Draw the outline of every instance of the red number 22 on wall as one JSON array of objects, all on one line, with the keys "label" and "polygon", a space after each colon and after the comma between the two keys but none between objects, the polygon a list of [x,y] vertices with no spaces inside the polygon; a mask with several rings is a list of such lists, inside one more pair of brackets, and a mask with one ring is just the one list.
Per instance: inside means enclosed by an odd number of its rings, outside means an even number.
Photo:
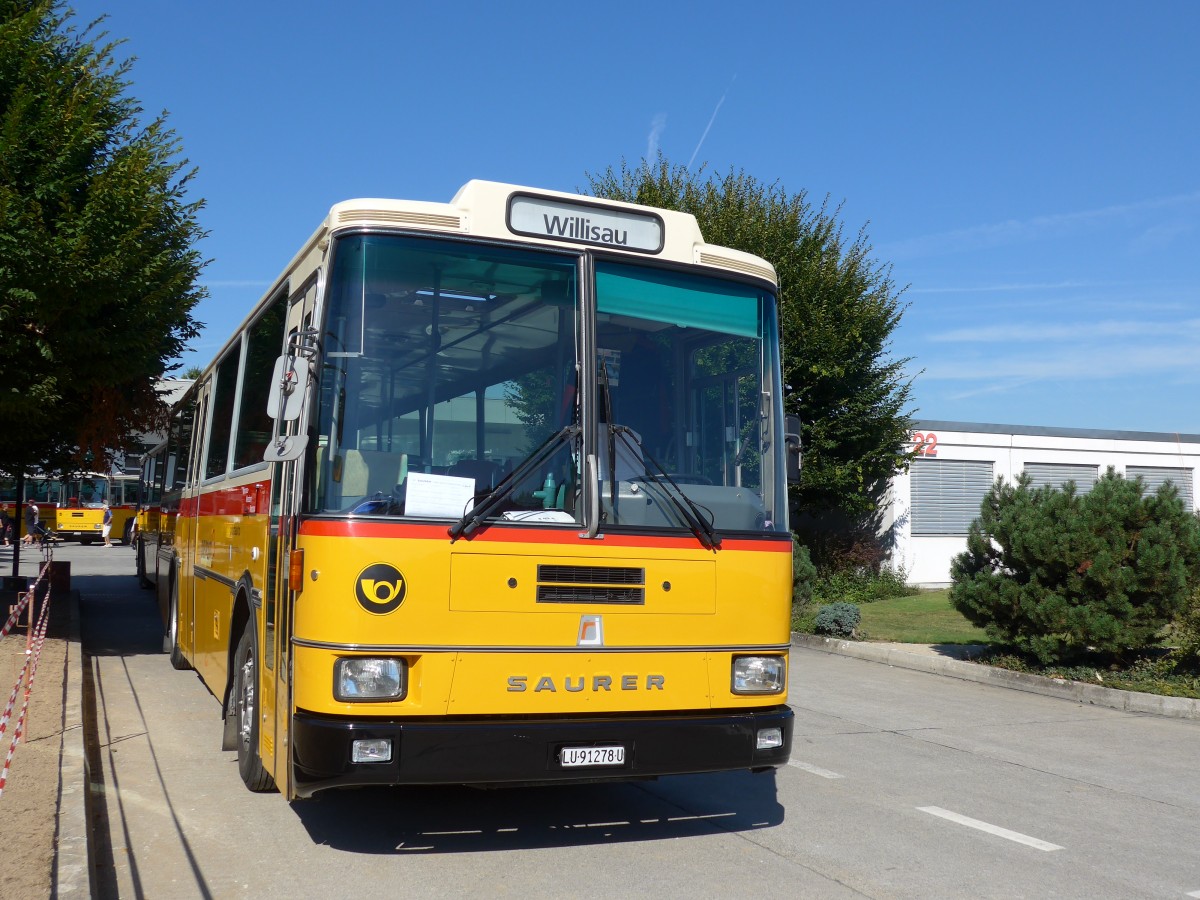
[{"label": "red number 22 on wall", "polygon": [[916,447],[916,455],[923,457],[936,457],[938,439],[936,433],[931,432],[927,433],[917,432],[913,432],[912,436],[912,440]]}]

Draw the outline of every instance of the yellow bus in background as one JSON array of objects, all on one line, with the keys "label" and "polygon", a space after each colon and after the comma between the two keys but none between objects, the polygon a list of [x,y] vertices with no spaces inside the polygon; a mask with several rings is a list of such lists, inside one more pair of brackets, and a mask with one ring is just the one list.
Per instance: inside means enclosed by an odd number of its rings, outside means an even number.
[{"label": "yellow bus in background", "polygon": [[102,540],[104,508],[107,504],[112,512],[111,541],[123,541],[127,546],[131,541],[135,522],[139,475],[108,475],[97,473],[85,473],[64,479],[62,483],[62,501],[57,507],[54,531],[60,538],[75,539],[86,545]]},{"label": "yellow bus in background", "polygon": [[40,474],[26,474],[24,481],[24,499],[19,516],[17,508],[17,478],[5,473],[0,473],[0,504],[7,512],[12,522],[15,540],[19,540],[26,533],[25,524],[24,505],[32,503],[38,507],[38,519],[42,527],[48,532],[52,532],[56,523],[56,511],[61,499],[62,483],[60,479]]},{"label": "yellow bus in background", "polygon": [[473,180],[448,203],[369,199],[337,204],[173,411],[168,437],[145,461],[136,547],[139,578],[157,592],[171,664],[196,670],[224,710],[224,749],[236,750],[241,777],[251,790],[279,789],[289,800],[338,786],[400,784],[513,784],[635,779],[730,770],[771,771],[789,759],[793,716],[787,704],[791,579],[787,481],[798,473],[799,452],[782,411],[776,273],[762,258],[705,243],[690,214]]},{"label": "yellow bus in background", "polygon": [[[136,574],[140,585],[145,588],[153,588],[158,580],[157,560],[160,556],[160,544],[170,541],[173,531],[174,516],[170,514],[164,515],[162,501],[167,471],[169,441],[165,439],[143,455],[133,532],[131,542],[135,555]],[[171,456],[171,481],[166,486],[168,491],[175,487],[175,459]],[[170,559],[170,547],[163,547],[162,558]]]}]

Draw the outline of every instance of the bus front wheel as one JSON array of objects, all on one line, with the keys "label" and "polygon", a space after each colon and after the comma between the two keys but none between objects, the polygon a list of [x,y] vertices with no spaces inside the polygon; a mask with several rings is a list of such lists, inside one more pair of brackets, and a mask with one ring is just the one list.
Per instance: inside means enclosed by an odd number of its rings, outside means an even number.
[{"label": "bus front wheel", "polygon": [[169,653],[171,665],[177,670],[188,670],[190,666],[180,647],[178,627],[179,619],[179,596],[178,575],[172,577],[172,582],[166,627],[163,643],[163,650]]},{"label": "bus front wheel", "polygon": [[274,788],[273,780],[263,767],[259,751],[259,736],[256,651],[252,627],[247,627],[240,640],[235,655],[234,678],[231,690],[229,713],[233,714],[236,731],[236,745],[239,773],[246,786],[253,792],[265,792]]}]

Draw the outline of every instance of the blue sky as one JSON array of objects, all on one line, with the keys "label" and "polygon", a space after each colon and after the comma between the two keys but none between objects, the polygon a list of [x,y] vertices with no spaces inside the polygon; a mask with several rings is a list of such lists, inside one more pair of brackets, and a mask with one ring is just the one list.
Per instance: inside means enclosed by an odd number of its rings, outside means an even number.
[{"label": "blue sky", "polygon": [[205,364],[335,201],[368,195],[446,201],[471,177],[568,191],[586,188],[588,175],[662,151],[672,163],[738,170],[838,208],[848,238],[863,228],[909,304],[889,352],[912,359],[915,416],[925,419],[1200,434],[1200,2],[1026,2],[694,3],[608,2],[602,4],[345,2],[82,0],[71,3],[81,24],[106,13],[109,36],[128,39],[117,54],[136,56],[130,91],[150,115],[164,109],[198,172],[192,192],[208,201],[202,217],[208,298],[195,313],[208,326],[183,363]]}]

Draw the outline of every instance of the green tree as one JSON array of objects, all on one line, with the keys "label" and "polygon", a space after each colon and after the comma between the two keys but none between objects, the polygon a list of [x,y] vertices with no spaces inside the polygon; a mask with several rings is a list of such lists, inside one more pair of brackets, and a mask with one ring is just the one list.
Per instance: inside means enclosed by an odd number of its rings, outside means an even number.
[{"label": "green tree", "polygon": [[758,254],[775,265],[780,284],[784,382],[791,387],[785,401],[786,412],[801,418],[804,461],[801,484],[791,494],[798,515],[793,523],[822,569],[834,567],[851,544],[876,542],[880,498],[891,477],[909,463],[905,445],[912,427],[908,409],[912,385],[904,370],[909,360],[888,357],[891,336],[905,309],[888,267],[872,259],[865,230],[847,242],[836,210],[810,204],[804,191],[791,195],[778,183],[764,184],[738,170],[714,178],[671,164],[660,155],[656,161],[587,176],[594,195],[683,211],[696,216],[706,241]]},{"label": "green tree", "polygon": [[6,341],[0,360],[0,468],[15,471],[39,464],[51,468],[100,464],[109,452],[123,448],[129,435],[154,430],[162,408],[154,387],[199,328],[190,313],[205,291],[196,283],[203,263],[194,245],[203,235],[195,217],[204,203],[184,198],[191,174],[176,135],[165,126],[165,112],[143,126],[137,101],[126,94],[131,61],[115,62],[114,51],[119,44],[94,33],[100,21],[80,29],[59,0],[0,0],[0,324]]},{"label": "green tree", "polygon": [[1015,485],[999,481],[983,500],[980,517],[970,526],[966,551],[953,559],[951,602],[973,624],[1047,663],[1063,661],[1091,649],[1113,654],[1144,647],[1155,639],[1173,617],[1185,611],[1200,581],[1200,519],[1186,509],[1174,486],[1168,483],[1146,496],[1141,479],[1125,480],[1110,468],[1089,493],[1080,496],[1072,482],[1062,489],[1031,487],[1028,476],[1021,476]]}]

